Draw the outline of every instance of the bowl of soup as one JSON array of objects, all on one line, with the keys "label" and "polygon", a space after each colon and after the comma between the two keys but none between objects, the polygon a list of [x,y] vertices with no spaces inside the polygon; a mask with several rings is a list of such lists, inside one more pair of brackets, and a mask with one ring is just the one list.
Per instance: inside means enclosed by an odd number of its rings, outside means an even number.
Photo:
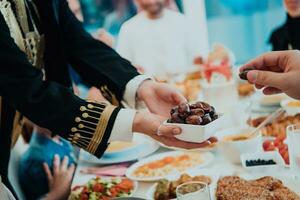
[{"label": "bowl of soup", "polygon": [[219,141],[218,149],[229,161],[235,164],[239,164],[240,162],[240,155],[246,153],[250,153],[261,152],[262,150],[262,137],[260,131],[259,133],[255,135],[251,134],[251,132],[255,129],[252,127],[235,127],[237,128],[228,129],[217,132],[216,135]]}]

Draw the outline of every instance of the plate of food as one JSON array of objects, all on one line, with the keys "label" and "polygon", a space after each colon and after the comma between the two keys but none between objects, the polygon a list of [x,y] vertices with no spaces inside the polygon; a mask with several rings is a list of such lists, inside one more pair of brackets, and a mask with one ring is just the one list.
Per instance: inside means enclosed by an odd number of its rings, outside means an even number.
[{"label": "plate of food", "polygon": [[126,176],[132,180],[143,181],[155,181],[186,172],[188,170],[199,168],[206,166],[212,162],[214,158],[213,154],[209,152],[194,152],[174,151],[169,152],[160,153],[141,160],[130,167],[126,172]]},{"label": "plate of food", "polygon": [[[182,131],[180,135],[176,135],[175,137],[180,140],[188,142],[200,143],[214,136],[215,132],[222,128],[226,122],[221,114],[217,113],[214,107],[204,102],[198,102],[191,104],[183,103],[171,109],[170,114],[170,119],[163,124],[170,125],[174,125],[180,127]],[[217,141],[212,141],[215,142]]]},{"label": "plate of food", "polygon": [[[265,136],[277,137],[279,136],[286,135],[286,129],[288,125],[292,124],[296,124],[300,123],[300,113],[295,115],[290,115],[284,114],[272,121],[273,122],[268,124],[260,131],[262,131],[262,135]],[[249,120],[248,119],[248,123],[250,126],[257,127],[261,123],[267,118],[267,116],[264,116],[256,118]]]},{"label": "plate of food", "polygon": [[167,149],[178,151],[194,152],[198,151],[196,152],[206,152],[211,151],[209,152],[213,151],[217,149],[217,143],[218,145],[217,141],[215,142],[213,142],[208,146],[202,148],[190,149],[186,149],[178,147],[168,146],[162,143],[158,142],[157,143],[162,147],[163,147]]},{"label": "plate of food", "polygon": [[[109,146],[103,157],[99,159],[92,155],[86,152],[82,151],[81,151],[80,155],[80,159],[86,162],[101,164],[113,164],[132,161],[135,160],[145,157],[155,152],[159,147],[157,143],[147,136],[138,133],[134,133],[133,139],[132,142],[117,142],[112,145],[114,146]],[[147,149],[142,147],[147,146]]]},{"label": "plate of food", "polygon": [[87,199],[96,200],[100,199],[105,200],[109,200],[121,197],[131,197],[135,192],[138,186],[137,182],[130,180],[126,178],[116,177],[97,177],[89,180],[86,184],[75,186],[72,188],[71,193],[69,197],[69,200],[78,200]]},{"label": "plate of food", "polygon": [[254,95],[253,100],[255,102],[262,106],[280,106],[281,101],[288,98],[288,96],[284,94],[267,95],[265,95],[261,93],[256,93],[256,95]]},{"label": "plate of food", "polygon": [[296,180],[292,178],[284,177],[278,177],[278,178],[270,176],[260,176],[256,177],[251,175],[247,177],[231,176],[227,176],[223,177],[218,180],[215,192],[215,199],[230,200],[253,199],[267,199],[290,200],[300,200],[300,184],[299,180]]},{"label": "plate of food", "polygon": [[252,127],[236,127],[234,128],[227,129],[217,132],[216,135],[217,136],[219,141],[218,146],[218,148],[223,155],[231,162],[235,164],[239,164],[240,162],[240,158],[241,154],[248,153],[260,152],[262,149],[262,139],[261,134],[258,134],[254,135],[250,133],[253,132],[254,128]]},{"label": "plate of food", "polygon": [[164,179],[160,180],[156,183],[151,186],[147,193],[147,199],[150,200],[176,200],[177,196],[176,195],[176,187],[180,185],[188,182],[195,181],[203,182],[210,186],[213,180],[211,176],[198,174],[199,175],[191,175],[184,173],[179,178],[171,179]]},{"label": "plate of food", "polygon": [[299,113],[300,113],[300,101],[298,100],[290,99],[286,99],[281,102],[281,107],[284,108],[288,115],[295,115]]}]

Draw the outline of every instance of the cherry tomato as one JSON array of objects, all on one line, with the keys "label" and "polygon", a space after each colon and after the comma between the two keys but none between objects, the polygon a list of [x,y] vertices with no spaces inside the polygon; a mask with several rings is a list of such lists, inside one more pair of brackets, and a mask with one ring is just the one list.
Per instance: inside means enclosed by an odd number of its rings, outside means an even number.
[{"label": "cherry tomato", "polygon": [[269,145],[265,150],[266,151],[275,151],[276,149],[276,147],[272,144],[273,145]]},{"label": "cherry tomato", "polygon": [[281,135],[280,135],[276,138],[279,138],[277,139],[283,142],[286,138],[286,136],[287,135],[283,134]]},{"label": "cherry tomato", "polygon": [[93,191],[96,192],[100,192],[100,193],[104,191],[104,189],[103,185],[102,185],[98,183],[93,186]]},{"label": "cherry tomato", "polygon": [[274,146],[277,147],[283,143],[279,138],[276,138],[274,141]]},{"label": "cherry tomato", "polygon": [[288,148],[287,144],[282,143],[282,145],[281,143],[278,147],[279,151],[283,150],[287,150]]},{"label": "cherry tomato", "polygon": [[271,140],[267,140],[263,142],[263,148],[266,152],[267,150],[267,148],[268,150],[270,146],[274,146],[273,141]]},{"label": "cherry tomato", "polygon": [[283,158],[286,164],[289,165],[290,163],[289,156],[288,152],[285,152],[284,156],[283,154]]}]

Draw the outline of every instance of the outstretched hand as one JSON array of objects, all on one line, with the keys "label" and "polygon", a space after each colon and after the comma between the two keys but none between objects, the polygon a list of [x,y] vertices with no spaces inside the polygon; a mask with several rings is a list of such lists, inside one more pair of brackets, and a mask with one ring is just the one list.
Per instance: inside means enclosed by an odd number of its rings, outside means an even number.
[{"label": "outstretched hand", "polygon": [[144,101],[150,112],[161,116],[168,117],[169,117],[169,113],[171,109],[171,108],[187,101],[181,93],[174,88],[168,85],[169,84],[160,83],[150,80],[145,80],[141,85],[139,89],[137,94],[139,99],[143,101]]},{"label": "outstretched hand", "polygon": [[240,71],[243,71],[247,69],[253,69],[247,73],[247,78],[249,82],[255,84],[256,88],[263,89],[264,94],[270,95],[271,94],[275,94],[283,92],[293,98],[300,99],[300,62],[300,52],[297,50],[293,50],[289,51],[279,51],[266,53],[252,60],[243,66],[241,67]]}]

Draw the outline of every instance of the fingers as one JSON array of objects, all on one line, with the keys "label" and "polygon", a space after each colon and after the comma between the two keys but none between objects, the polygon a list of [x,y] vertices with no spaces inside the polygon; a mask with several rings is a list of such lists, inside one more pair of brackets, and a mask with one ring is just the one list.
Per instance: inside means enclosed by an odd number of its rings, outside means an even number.
[{"label": "fingers", "polygon": [[244,71],[246,69],[253,69],[264,70],[268,70],[272,69],[272,71],[276,71],[276,72],[284,70],[284,67],[286,66],[282,66],[282,60],[284,60],[287,52],[285,51],[276,51],[272,52],[269,52],[262,55],[250,61],[244,65],[240,68],[240,71]]},{"label": "fingers", "polygon": [[59,155],[55,154],[53,162],[53,172],[54,176],[59,173],[60,165],[60,159]]},{"label": "fingers", "polygon": [[181,134],[181,130],[180,128],[175,126],[170,126],[163,125],[159,126],[159,127],[157,131],[157,134],[160,135],[167,137],[175,137],[173,136],[177,135]]},{"label": "fingers", "polygon": [[60,167],[60,168],[62,171],[66,171],[68,169],[69,157],[68,156],[64,156],[64,158]]},{"label": "fingers", "polygon": [[263,86],[269,86],[275,88],[282,89],[283,86],[284,88],[284,74],[280,73],[273,72],[267,71],[262,71],[255,70],[248,72],[247,77],[247,78],[250,83],[256,84],[259,88]]},{"label": "fingers", "polygon": [[270,95],[282,93],[282,90],[272,87],[267,87],[263,89],[263,93],[266,95]]},{"label": "fingers", "polygon": [[51,181],[52,183],[53,177],[51,171],[47,163],[43,163],[43,167],[46,174],[47,179],[50,186]]},{"label": "fingers", "polygon": [[176,91],[171,94],[174,104],[174,105],[178,105],[182,103],[186,103],[187,101],[186,99],[180,92]]},{"label": "fingers", "polygon": [[67,171],[69,176],[72,177],[75,171],[75,165],[73,164],[71,164]]},{"label": "fingers", "polygon": [[187,142],[179,140],[174,137],[157,136],[153,136],[154,139],[157,140],[167,146],[176,147],[184,149],[193,149],[204,148],[208,146],[215,141],[215,138],[211,139],[211,138],[201,143],[195,143]]}]

